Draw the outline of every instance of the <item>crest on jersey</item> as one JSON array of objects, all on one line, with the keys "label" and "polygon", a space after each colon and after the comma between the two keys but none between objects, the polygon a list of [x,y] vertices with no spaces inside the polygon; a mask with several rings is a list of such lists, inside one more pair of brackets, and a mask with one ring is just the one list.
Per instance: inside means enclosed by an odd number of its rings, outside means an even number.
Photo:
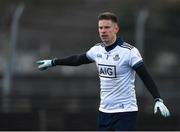
[{"label": "crest on jersey", "polygon": [[100,77],[109,78],[116,78],[116,66],[114,65],[110,65],[98,64],[99,75]]},{"label": "crest on jersey", "polygon": [[118,61],[120,58],[118,54],[114,56],[113,59],[114,61]]}]

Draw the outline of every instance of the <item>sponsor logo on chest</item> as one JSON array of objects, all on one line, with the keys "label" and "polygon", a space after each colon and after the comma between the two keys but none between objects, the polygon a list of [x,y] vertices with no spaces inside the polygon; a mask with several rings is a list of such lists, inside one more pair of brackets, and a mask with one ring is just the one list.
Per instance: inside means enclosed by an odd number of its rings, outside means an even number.
[{"label": "sponsor logo on chest", "polygon": [[99,74],[100,77],[111,78],[116,78],[116,66],[114,65],[110,65],[98,64],[98,68]]}]

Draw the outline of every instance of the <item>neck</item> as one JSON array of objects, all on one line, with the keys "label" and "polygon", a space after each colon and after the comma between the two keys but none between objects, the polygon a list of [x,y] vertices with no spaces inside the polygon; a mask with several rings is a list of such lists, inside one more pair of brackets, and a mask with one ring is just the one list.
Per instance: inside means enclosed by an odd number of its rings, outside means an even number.
[{"label": "neck", "polygon": [[110,46],[115,43],[116,39],[116,35],[111,41],[105,42],[104,41],[105,45],[106,46]]}]

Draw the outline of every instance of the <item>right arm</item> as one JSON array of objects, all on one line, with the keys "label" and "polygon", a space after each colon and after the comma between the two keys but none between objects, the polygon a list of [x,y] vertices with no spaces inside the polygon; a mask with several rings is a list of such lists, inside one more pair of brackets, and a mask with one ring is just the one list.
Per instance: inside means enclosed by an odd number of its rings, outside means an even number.
[{"label": "right arm", "polygon": [[60,59],[54,59],[53,61],[54,65],[59,65],[74,66],[79,66],[79,65],[92,63],[92,61],[88,59],[85,53],[83,54],[77,55],[73,55]]},{"label": "right arm", "polygon": [[45,70],[50,67],[56,66],[57,65],[72,66],[80,66],[78,65],[93,63],[91,62],[94,62],[89,59],[88,58],[86,55],[86,53],[82,54],[76,55],[72,55],[64,58],[58,59],[57,58],[50,60],[42,60],[37,62],[37,64],[40,64],[38,67],[39,70]]}]

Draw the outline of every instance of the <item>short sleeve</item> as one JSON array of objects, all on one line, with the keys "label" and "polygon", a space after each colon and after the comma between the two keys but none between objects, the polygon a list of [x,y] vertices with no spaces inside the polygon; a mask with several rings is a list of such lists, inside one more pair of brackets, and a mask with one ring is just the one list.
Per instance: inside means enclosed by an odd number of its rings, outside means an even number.
[{"label": "short sleeve", "polygon": [[86,53],[87,58],[92,61],[94,62],[95,60],[95,51],[94,47],[93,47],[89,49]]},{"label": "short sleeve", "polygon": [[138,49],[134,47],[134,48],[130,50],[129,61],[129,65],[134,69],[135,69],[142,64],[143,64],[143,60],[140,53],[139,53]]}]

